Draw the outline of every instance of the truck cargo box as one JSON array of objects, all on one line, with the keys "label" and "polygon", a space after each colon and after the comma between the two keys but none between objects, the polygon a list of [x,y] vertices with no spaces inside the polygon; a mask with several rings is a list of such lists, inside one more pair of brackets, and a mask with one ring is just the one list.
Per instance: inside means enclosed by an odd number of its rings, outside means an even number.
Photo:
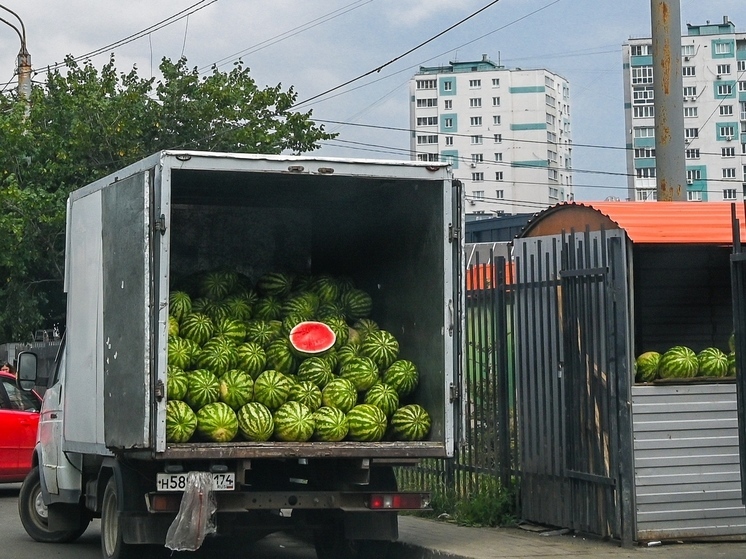
[{"label": "truck cargo box", "polygon": [[[86,372],[67,376],[66,409],[89,409],[89,414],[68,414],[64,427],[65,450],[101,454],[113,452],[160,458],[352,457],[405,458],[452,456],[454,404],[448,396],[458,374],[461,295],[460,195],[445,164],[167,151],[162,152],[72,193],[69,200],[65,284],[68,300],[67,369]],[[180,279],[195,271],[232,268],[254,281],[267,272],[324,273],[348,277],[373,297],[372,319],[395,335],[401,346],[400,356],[416,363],[421,373],[417,399],[433,416],[429,439],[417,442],[263,443],[167,443],[165,435],[167,332],[170,288]]]}]

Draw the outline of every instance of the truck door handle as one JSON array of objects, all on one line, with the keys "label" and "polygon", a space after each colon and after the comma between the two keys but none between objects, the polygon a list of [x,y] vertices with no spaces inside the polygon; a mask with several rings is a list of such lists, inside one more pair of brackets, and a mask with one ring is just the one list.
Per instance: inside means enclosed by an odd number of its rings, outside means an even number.
[{"label": "truck door handle", "polygon": [[56,413],[51,413],[50,416],[51,419],[57,419],[57,417],[58,417]]}]

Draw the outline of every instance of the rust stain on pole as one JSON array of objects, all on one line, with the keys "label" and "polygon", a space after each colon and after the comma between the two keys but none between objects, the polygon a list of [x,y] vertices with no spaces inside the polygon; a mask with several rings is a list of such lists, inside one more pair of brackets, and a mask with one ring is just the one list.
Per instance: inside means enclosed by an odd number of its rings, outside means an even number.
[{"label": "rust stain on pole", "polygon": [[670,10],[667,2],[660,2],[658,5],[660,13],[660,19],[661,25],[660,36],[664,38],[662,57],[660,61],[661,79],[661,83],[666,94],[670,93],[671,68],[672,64],[671,49],[670,42],[668,39],[670,28]]}]

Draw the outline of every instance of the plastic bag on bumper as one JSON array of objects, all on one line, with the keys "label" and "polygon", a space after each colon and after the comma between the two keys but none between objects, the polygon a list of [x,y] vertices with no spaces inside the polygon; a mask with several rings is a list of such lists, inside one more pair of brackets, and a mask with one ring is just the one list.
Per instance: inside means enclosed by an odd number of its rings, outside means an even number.
[{"label": "plastic bag on bumper", "polygon": [[186,488],[182,497],[179,512],[167,532],[165,546],[173,551],[195,551],[201,546],[206,535],[216,531],[214,516],[217,509],[216,501],[212,489],[212,475],[208,472],[188,472]]}]

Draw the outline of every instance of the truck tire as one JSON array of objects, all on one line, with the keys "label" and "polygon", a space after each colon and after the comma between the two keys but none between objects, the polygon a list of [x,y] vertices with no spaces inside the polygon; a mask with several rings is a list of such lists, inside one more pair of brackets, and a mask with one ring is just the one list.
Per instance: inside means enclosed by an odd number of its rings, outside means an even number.
[{"label": "truck tire", "polygon": [[39,470],[36,466],[29,473],[22,484],[18,501],[19,515],[24,528],[30,537],[37,541],[45,543],[68,543],[76,540],[86,531],[91,518],[81,514],[81,526],[74,530],[48,531],[48,510],[42,499],[41,483]]},{"label": "truck tire", "polygon": [[120,514],[119,505],[120,497],[118,494],[116,481],[113,475],[108,481],[103,495],[101,517],[101,542],[102,556],[106,559],[128,559],[142,556],[143,547],[135,544],[128,544],[123,541],[120,523]]}]

